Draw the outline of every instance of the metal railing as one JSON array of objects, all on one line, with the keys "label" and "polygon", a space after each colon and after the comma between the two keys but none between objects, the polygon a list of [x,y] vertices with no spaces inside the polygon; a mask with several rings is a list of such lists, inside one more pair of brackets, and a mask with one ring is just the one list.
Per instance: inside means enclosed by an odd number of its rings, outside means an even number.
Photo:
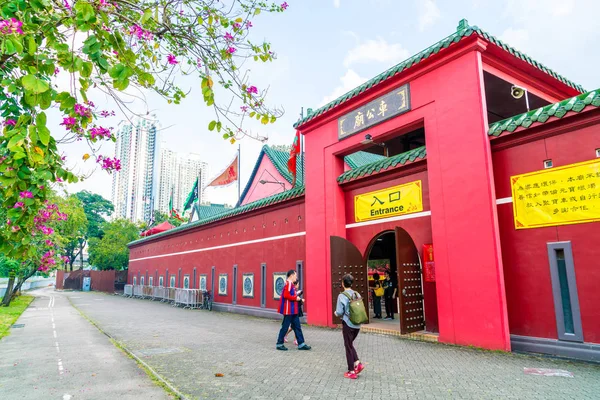
[{"label": "metal railing", "polygon": [[125,285],[124,290],[124,296],[161,301],[170,303],[175,307],[182,307],[188,309],[213,308],[207,305],[211,298],[208,292],[198,289],[188,289],[167,287],[163,287],[143,285]]}]

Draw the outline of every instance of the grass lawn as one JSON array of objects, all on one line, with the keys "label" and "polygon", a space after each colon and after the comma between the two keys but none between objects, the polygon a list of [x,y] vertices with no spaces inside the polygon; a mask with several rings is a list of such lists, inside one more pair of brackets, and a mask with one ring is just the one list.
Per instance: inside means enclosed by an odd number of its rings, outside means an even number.
[{"label": "grass lawn", "polygon": [[9,307],[0,307],[0,338],[7,336],[10,332],[10,327],[16,322],[19,317],[29,305],[33,301],[34,297],[26,295],[21,295],[12,301]]}]

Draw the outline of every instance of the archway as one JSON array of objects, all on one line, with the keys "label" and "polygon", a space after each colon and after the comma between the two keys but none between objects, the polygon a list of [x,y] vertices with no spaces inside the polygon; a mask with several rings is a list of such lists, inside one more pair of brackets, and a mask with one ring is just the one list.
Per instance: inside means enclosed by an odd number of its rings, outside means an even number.
[{"label": "archway", "polygon": [[[401,333],[408,333],[425,329],[422,282],[421,273],[421,264],[417,248],[409,234],[402,228],[396,226],[395,230],[389,230],[380,233],[373,238],[369,246],[365,257],[369,271],[369,287],[374,288],[377,274],[381,276],[386,270],[390,273],[391,285],[388,284],[381,302],[381,319],[375,318],[378,311],[378,301],[375,297],[373,290],[369,290],[369,309],[371,322],[385,329],[400,330]],[[387,300],[388,304],[387,311],[385,304]]]}]

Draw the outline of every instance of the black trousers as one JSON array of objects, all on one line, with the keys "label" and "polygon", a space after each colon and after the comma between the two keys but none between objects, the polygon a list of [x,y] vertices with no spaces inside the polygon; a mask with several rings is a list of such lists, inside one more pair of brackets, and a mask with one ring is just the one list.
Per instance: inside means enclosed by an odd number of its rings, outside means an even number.
[{"label": "black trousers", "polygon": [[354,371],[355,367],[355,362],[360,361],[353,343],[357,336],[360,331],[359,329],[355,329],[348,326],[345,321],[342,321],[343,327],[343,334],[346,356],[348,367],[348,371]]},{"label": "black trousers", "polygon": [[374,296],[373,299],[373,304],[374,312],[376,317],[381,317],[382,310],[381,307],[381,298],[383,297]]},{"label": "black trousers", "polygon": [[394,318],[393,305],[394,299],[391,297],[385,297],[385,303],[386,317],[392,318],[393,319]]}]

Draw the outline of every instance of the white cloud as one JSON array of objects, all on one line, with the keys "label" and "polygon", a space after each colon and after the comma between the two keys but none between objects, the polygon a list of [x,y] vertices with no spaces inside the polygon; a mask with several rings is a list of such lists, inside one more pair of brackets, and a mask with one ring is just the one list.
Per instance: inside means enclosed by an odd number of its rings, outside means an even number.
[{"label": "white cloud", "polygon": [[503,32],[500,36],[500,39],[507,44],[517,49],[524,51],[527,47],[529,39],[529,34],[528,30],[524,29],[515,29],[511,27]]},{"label": "white cloud", "polygon": [[564,17],[573,13],[576,5],[575,0],[509,0],[507,6],[507,10],[516,20],[527,23],[536,17],[543,17],[544,15],[554,17]]},{"label": "white cloud", "polygon": [[348,69],[345,74],[345,75],[340,78],[341,84],[332,91],[332,93],[324,97],[319,106],[320,107],[334,100],[365,82],[366,82],[367,78],[362,77],[352,69]]},{"label": "white cloud", "polygon": [[387,42],[382,38],[376,38],[378,39],[365,41],[359,44],[348,52],[344,60],[344,66],[347,68],[354,64],[374,62],[373,61],[385,63],[397,63],[409,57],[410,56],[409,52],[398,43],[392,44]]},{"label": "white cloud", "polygon": [[341,2],[341,0],[333,0],[334,7],[336,8],[340,8]]},{"label": "white cloud", "polygon": [[441,13],[434,0],[426,0],[424,1],[420,1],[419,4],[420,14],[418,19],[419,25],[419,30],[423,31],[430,26],[434,25],[441,17]]}]

